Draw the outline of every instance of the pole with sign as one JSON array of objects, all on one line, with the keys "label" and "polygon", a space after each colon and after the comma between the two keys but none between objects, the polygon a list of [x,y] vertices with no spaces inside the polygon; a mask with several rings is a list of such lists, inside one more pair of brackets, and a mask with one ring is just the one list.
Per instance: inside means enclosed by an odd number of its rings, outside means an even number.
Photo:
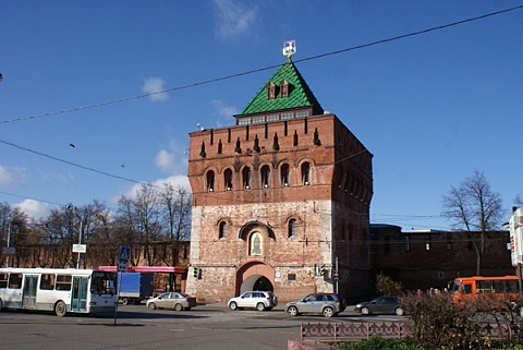
[{"label": "pole with sign", "polygon": [[118,256],[118,277],[117,300],[117,304],[115,309],[114,324],[115,326],[117,322],[118,307],[119,303],[118,303],[120,291],[122,275],[122,273],[127,271],[128,267],[128,263],[130,258],[131,251],[130,247],[125,246],[121,246],[119,247]]}]

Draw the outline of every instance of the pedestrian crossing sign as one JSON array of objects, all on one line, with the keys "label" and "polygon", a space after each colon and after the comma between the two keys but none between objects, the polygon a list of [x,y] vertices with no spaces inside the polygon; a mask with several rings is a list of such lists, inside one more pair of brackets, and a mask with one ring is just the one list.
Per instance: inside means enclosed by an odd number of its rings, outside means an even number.
[{"label": "pedestrian crossing sign", "polygon": [[119,263],[123,263],[126,264],[129,262],[130,254],[130,247],[122,246],[120,246],[119,251],[118,257]]}]

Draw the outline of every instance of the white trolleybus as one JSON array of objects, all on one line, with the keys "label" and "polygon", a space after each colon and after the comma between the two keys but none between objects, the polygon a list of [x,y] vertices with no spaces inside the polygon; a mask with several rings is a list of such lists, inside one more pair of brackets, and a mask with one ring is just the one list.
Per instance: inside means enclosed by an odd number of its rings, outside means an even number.
[{"label": "white trolleybus", "polygon": [[117,306],[117,273],[90,269],[64,269],[42,268],[0,268],[0,309],[19,309],[52,311],[59,316],[63,316],[67,313],[96,314],[114,312]]}]

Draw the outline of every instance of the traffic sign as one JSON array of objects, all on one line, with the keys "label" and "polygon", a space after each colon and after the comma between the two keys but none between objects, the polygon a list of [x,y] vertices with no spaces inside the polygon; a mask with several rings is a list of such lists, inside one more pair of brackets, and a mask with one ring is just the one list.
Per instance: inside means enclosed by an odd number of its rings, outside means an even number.
[{"label": "traffic sign", "polygon": [[124,263],[127,265],[128,261],[129,263],[130,253],[130,247],[124,246],[120,246],[118,256],[119,263]]},{"label": "traffic sign", "polygon": [[119,262],[117,271],[120,272],[127,272],[128,268],[127,263],[120,263]]}]

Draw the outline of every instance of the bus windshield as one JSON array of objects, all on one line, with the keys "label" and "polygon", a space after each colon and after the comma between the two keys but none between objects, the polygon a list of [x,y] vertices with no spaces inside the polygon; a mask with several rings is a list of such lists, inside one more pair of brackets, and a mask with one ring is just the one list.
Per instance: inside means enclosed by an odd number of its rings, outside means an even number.
[{"label": "bus windshield", "polygon": [[117,293],[117,273],[111,272],[95,271],[92,276],[91,293],[100,294],[109,294],[113,295]]}]

